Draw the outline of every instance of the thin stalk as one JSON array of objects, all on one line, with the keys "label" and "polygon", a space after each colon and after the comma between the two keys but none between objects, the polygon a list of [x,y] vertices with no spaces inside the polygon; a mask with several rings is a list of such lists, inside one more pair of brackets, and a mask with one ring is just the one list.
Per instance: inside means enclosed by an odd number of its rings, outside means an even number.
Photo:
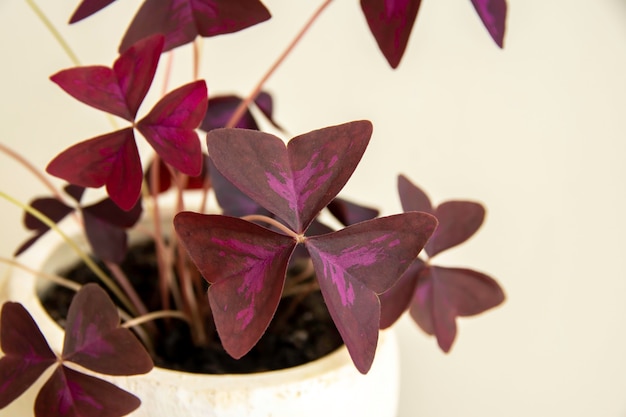
[{"label": "thin stalk", "polygon": [[121,286],[123,290],[128,296],[130,300],[134,305],[138,315],[143,315],[149,313],[146,307],[130,282],[128,278],[124,272],[117,263],[106,261],[105,260],[105,264],[111,273],[114,277],[117,283]]},{"label": "thin stalk", "polygon": [[260,221],[276,227],[287,235],[290,236],[299,241],[302,239],[301,236],[296,233],[278,221],[274,219],[264,215],[248,215],[240,218],[248,221]]},{"label": "thin stalk", "polygon": [[63,277],[47,273],[33,269],[15,260],[7,258],[0,257],[0,262],[16,267],[25,271],[33,275],[34,276],[38,276],[47,280],[55,284],[60,286],[74,291],[78,291],[82,286],[74,281],[73,281]]},{"label": "thin stalk", "polygon": [[51,34],[56,41],[61,47],[74,65],[79,66],[81,65],[80,61],[77,56],[67,42],[54,25],[48,18],[35,2],[34,0],[25,0],[31,9],[45,26]]},{"label": "thin stalk", "polygon": [[106,286],[113,292],[127,309],[134,314],[137,314],[133,304],[128,298],[120,289],[116,283],[67,235],[51,220],[41,212],[15,199],[4,192],[0,191],[0,196],[6,200],[31,214],[58,234],[68,245],[94,273],[102,282]]},{"label": "thin stalk", "polygon": [[[27,4],[52,35],[55,40],[60,46],[66,54],[72,63],[76,66],[80,66],[81,63],[78,57],[69,45],[69,44],[61,34],[56,27],[48,18],[35,2],[34,0],[25,0]],[[106,114],[107,119],[114,129],[118,129],[118,125],[113,116],[109,114]]]},{"label": "thin stalk", "polygon": [[182,312],[177,310],[161,310],[159,311],[151,312],[147,314],[130,319],[124,322],[121,326],[127,328],[135,327],[154,320],[165,318],[177,318],[189,322],[189,317]]},{"label": "thin stalk", "polygon": [[316,10],[286,48],[263,76],[248,96],[243,99],[227,123],[226,127],[234,127],[241,118],[253,100],[257,97],[263,86],[267,81],[290,54],[310,28],[323,12],[330,4],[333,0],[325,0]]},{"label": "thin stalk", "polygon": [[61,194],[48,178],[45,177],[39,169],[38,169],[30,162],[20,154],[1,143],[0,144],[0,152],[2,152],[17,162],[22,165],[38,179],[45,187],[49,189],[54,196],[61,201],[65,200]]},{"label": "thin stalk", "polygon": [[[265,73],[253,89],[240,103],[227,123],[225,127],[231,128],[235,126],[244,115],[246,110],[256,98],[267,81],[276,71],[279,68],[319,17],[330,4],[333,0],[325,0],[315,11],[285,49]],[[204,213],[208,198],[208,191],[210,183],[207,179],[204,187],[199,211]]]}]

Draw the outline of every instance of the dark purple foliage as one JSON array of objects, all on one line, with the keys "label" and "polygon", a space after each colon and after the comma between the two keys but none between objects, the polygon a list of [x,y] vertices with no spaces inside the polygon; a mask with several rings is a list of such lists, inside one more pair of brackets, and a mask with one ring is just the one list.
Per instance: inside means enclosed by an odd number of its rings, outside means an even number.
[{"label": "dark purple foliage", "polygon": [[441,267],[431,265],[430,259],[440,252],[463,242],[469,238],[478,230],[484,219],[484,209],[479,203],[464,201],[449,201],[433,208],[427,195],[404,176],[398,176],[398,187],[404,211],[417,210],[434,214],[440,222],[425,247],[427,254],[430,258],[426,261],[418,259],[406,271],[392,289],[381,295],[382,308],[381,328],[386,328],[393,324],[407,308],[415,322],[427,333],[435,336],[441,349],[446,352],[450,350],[456,336],[456,317],[476,315],[502,303],[505,298],[504,292],[494,279],[482,273],[470,269]]},{"label": "dark purple foliage", "polygon": [[[201,129],[207,132],[214,129],[226,127],[229,121],[242,101],[240,97],[232,95],[218,96],[210,98],[207,112],[200,126]],[[262,92],[256,98],[254,102],[257,107],[273,126],[281,130],[282,129],[273,118],[273,99],[268,93]],[[240,128],[259,130],[259,127],[250,109],[248,108],[233,127]]]},{"label": "dark purple foliage", "polygon": [[71,24],[75,23],[92,15],[104,8],[116,0],[83,0],[74,12],[70,19],[69,23]]},{"label": "dark purple foliage", "polygon": [[[399,64],[404,53],[421,4],[421,0],[361,0],[361,7],[371,31],[381,51],[392,68],[396,68]],[[507,8],[506,0],[471,0],[473,5],[490,35],[499,47],[502,48],[505,29],[505,24]]]},{"label": "dark purple foliage", "polygon": [[129,46],[142,39],[159,33],[165,35],[165,43],[164,52],[193,41],[197,36],[208,37],[235,32],[265,21],[272,17],[260,0],[146,0],[137,13],[126,32],[119,48],[120,52],[126,50]]},{"label": "dark purple foliage", "polygon": [[[123,53],[113,65],[113,70],[106,67],[80,67],[62,71],[50,78],[71,95],[89,105],[135,122],[136,113],[152,81],[163,45],[163,37],[159,35],[142,40]],[[76,185],[95,188],[105,186],[111,199],[124,210],[129,210],[137,203],[140,193],[143,175],[133,129],[130,127],[81,142],[67,149],[50,162],[47,171]],[[197,81],[179,88],[164,96],[145,117],[134,124],[164,161],[191,177],[199,175],[202,167],[202,154],[198,137],[195,131],[206,111],[207,93],[204,81]]]},{"label": "dark purple foliage", "polygon": [[74,297],[68,314],[63,352],[60,359],[53,353],[31,316],[21,304],[8,302],[3,305],[0,327],[1,345],[4,355],[0,360],[0,409],[4,407],[18,397],[51,366],[56,365],[56,369],[41,389],[35,403],[35,417],[64,416],[85,416],[118,417],[128,414],[140,405],[139,399],[109,383],[66,367],[63,363],[72,362],[96,372],[114,375],[134,375],[148,372],[153,368],[152,360],[138,340],[128,329],[120,327],[117,309],[104,290],[95,284],[86,284]]},{"label": "dark purple foliage", "polygon": [[305,232],[320,210],[330,203],[350,177],[366,148],[372,130],[370,122],[358,121],[310,132],[292,139],[286,146],[282,140],[266,133],[241,129],[220,129],[211,131],[207,136],[208,151],[218,170],[244,193],[273,214],[283,219],[292,230],[292,237],[238,218],[185,212],[176,215],[174,222],[177,233],[204,278],[212,284],[208,293],[217,329],[225,349],[234,357],[241,357],[255,344],[266,329],[278,306],[290,258],[297,245],[302,243],[312,259],[323,297],[357,368],[364,373],[370,369],[377,343],[380,309],[378,295],[390,288],[416,257],[435,228],[436,222],[432,215],[415,212],[360,222],[339,231],[305,238]]}]

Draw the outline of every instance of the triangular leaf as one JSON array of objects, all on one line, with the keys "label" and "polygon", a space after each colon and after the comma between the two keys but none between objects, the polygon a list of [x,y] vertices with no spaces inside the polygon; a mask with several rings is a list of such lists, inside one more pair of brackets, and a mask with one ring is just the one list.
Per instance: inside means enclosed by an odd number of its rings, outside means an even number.
[{"label": "triangular leaf", "polygon": [[83,0],[74,12],[70,19],[69,23],[71,24],[75,23],[92,15],[104,8],[116,0]]},{"label": "triangular leaf", "polygon": [[269,134],[250,130],[238,129],[217,129],[207,133],[207,144],[209,153],[219,171],[237,187],[262,206],[285,221],[294,231],[302,233],[319,212],[333,199],[349,179],[361,158],[369,141],[372,131],[371,123],[367,121],[357,121],[313,131],[299,136],[291,140],[286,147],[281,139]]},{"label": "triangular leaf", "polygon": [[40,391],[35,402],[35,417],[48,417],[52,416],[61,417],[120,417],[128,414],[139,407],[141,402],[138,398],[112,384],[97,378],[83,374],[63,366],[59,366]]},{"label": "triangular leaf", "polygon": [[117,59],[112,68],[97,66],[77,67],[63,70],[51,76],[51,80],[76,99],[95,108],[105,111],[123,118],[129,121],[133,121],[139,107],[149,88],[155,73],[163,44],[163,36],[156,36],[143,40],[132,46]]},{"label": "triangular leaf", "polygon": [[421,0],[361,0],[361,7],[365,16],[371,32],[375,38],[378,45],[383,54],[392,68],[396,68],[399,64],[407,45],[411,31],[414,25],[421,2]]},{"label": "triangular leaf", "polygon": [[127,233],[123,228],[113,225],[95,216],[87,211],[83,211],[83,217],[84,227],[86,235],[94,255],[99,259],[111,262],[118,264],[122,262],[127,252],[128,247],[127,242]]},{"label": "triangular leaf", "polygon": [[199,176],[202,170],[202,155],[200,141],[195,130],[206,113],[207,103],[207,92],[206,85],[203,79],[181,87],[169,93],[158,102],[148,115],[143,118],[137,125],[138,130],[140,131],[163,160],[185,174],[192,176]]},{"label": "triangular leaf", "polygon": [[379,327],[380,313],[378,294],[385,292],[396,282],[417,256],[436,226],[436,219],[427,213],[410,212],[366,221],[329,234],[307,238],[305,244],[311,256],[322,292],[330,313],[345,343],[358,370],[364,374],[369,370],[374,356]]},{"label": "triangular leaf", "polygon": [[211,283],[208,294],[217,330],[225,350],[235,358],[240,358],[254,346],[265,331],[275,312],[281,296],[289,259],[296,245],[295,239],[275,232],[247,221],[231,217],[183,212],[175,216],[174,223],[177,234],[204,278]]},{"label": "triangular leaf", "polygon": [[98,284],[86,284],[75,296],[69,308],[67,319],[65,338],[63,352],[63,360],[73,362],[96,372],[112,375],[131,375],[147,373],[152,369],[153,365],[151,358],[133,333],[128,329],[120,327],[120,319],[117,309],[105,291]]},{"label": "triangular leaf", "polygon": [[0,341],[4,355],[0,360],[0,409],[4,408],[28,389],[57,359],[34,321],[28,312],[21,304],[13,302],[3,303],[0,327]]},{"label": "triangular leaf", "polygon": [[336,218],[345,226],[347,226],[358,223],[363,221],[370,220],[378,216],[379,212],[378,210],[360,205],[339,197],[337,197],[329,203],[327,207],[332,214]]},{"label": "triangular leaf", "polygon": [[[242,100],[241,98],[233,95],[227,96],[219,96],[210,98],[207,111],[199,128],[207,132],[214,129],[225,127]],[[258,125],[249,109],[248,108],[233,127],[246,129],[259,130]]]},{"label": "triangular leaf", "polygon": [[123,209],[128,210],[132,208],[138,200],[140,194],[142,179],[142,168],[132,128],[128,128],[81,142],[67,149],[50,162],[46,169],[48,173],[64,179],[76,185],[95,188],[106,185],[107,191],[112,200]]},{"label": "triangular leaf", "polygon": [[504,293],[496,281],[486,275],[476,271],[460,268],[447,268],[434,266],[423,269],[419,272],[417,287],[410,309],[411,316],[426,333],[436,336],[440,348],[446,353],[450,350],[456,336],[456,317],[475,315],[501,304],[505,298]]},{"label": "triangular leaf", "polygon": [[475,202],[465,201],[449,201],[441,204],[436,208],[434,214],[439,221],[439,226],[427,244],[425,249],[429,256],[432,257],[445,250],[464,242],[468,239],[479,229],[483,222],[485,215],[485,208],[480,204]]},{"label": "triangular leaf", "polygon": [[426,193],[414,184],[404,175],[399,175],[397,181],[398,191],[402,206],[404,211],[421,211],[433,214],[434,211],[430,200]]},{"label": "triangular leaf", "polygon": [[[31,207],[39,211],[55,223],[59,222],[69,214],[74,211],[74,208],[68,206],[56,198],[50,197],[34,199],[31,203]],[[15,251],[14,256],[18,256],[26,250],[49,230],[49,226],[28,212],[25,212],[23,222],[26,228],[37,232],[34,236],[30,238],[25,242]]]},{"label": "triangular leaf", "polygon": [[212,36],[235,32],[264,21],[270,18],[269,12],[259,0],[146,0],[137,13],[125,34],[119,49],[123,51],[130,45],[143,38],[158,33],[164,34],[166,39],[164,51],[166,51],[193,41],[198,36]]},{"label": "triangular leaf", "polygon": [[490,35],[497,45],[502,49],[504,38],[506,21],[507,7],[506,0],[471,0],[473,5]]},{"label": "triangular leaf", "polygon": [[398,281],[387,291],[379,295],[381,306],[381,311],[380,328],[385,329],[393,325],[409,307],[416,289],[419,274],[421,269],[425,267],[425,263],[418,258],[411,265],[402,275]]}]

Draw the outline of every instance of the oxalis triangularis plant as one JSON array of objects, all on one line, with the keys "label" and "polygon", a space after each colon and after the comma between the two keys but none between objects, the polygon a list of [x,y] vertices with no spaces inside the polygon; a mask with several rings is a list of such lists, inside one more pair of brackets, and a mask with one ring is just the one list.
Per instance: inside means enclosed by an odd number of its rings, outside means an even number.
[{"label": "oxalis triangularis plant", "polygon": [[[505,296],[496,281],[479,271],[433,265],[432,257],[469,239],[483,223],[485,210],[478,202],[447,201],[434,208],[426,194],[404,176],[398,176],[398,189],[404,212],[381,218],[376,210],[336,197],[356,169],[374,131],[370,121],[354,121],[305,133],[285,142],[274,135],[259,131],[251,108],[255,108],[275,126],[272,97],[262,90],[265,81],[331,1],[325,0],[277,62],[247,97],[227,96],[208,97],[205,81],[199,79],[166,93],[148,112],[138,117],[163,53],[202,37],[236,32],[270,19],[270,13],[259,0],[145,0],[120,43],[119,56],[111,66],[79,66],[54,73],[50,79],[75,99],[128,122],[126,126],[81,142],[63,151],[48,164],[46,172],[69,182],[63,190],[25,205],[25,225],[34,232],[33,238],[21,245],[15,254],[23,252],[64,218],[72,214],[83,226],[94,256],[102,261],[107,270],[84,258],[102,282],[83,285],[72,300],[65,324],[66,334],[62,352],[53,352],[27,310],[17,302],[5,302],[1,315],[0,409],[15,400],[50,367],[55,367],[36,398],[36,416],[98,415],[108,417],[126,415],[139,406],[138,398],[80,369],[111,375],[132,375],[150,372],[154,363],[149,353],[154,319],[186,320],[196,343],[201,346],[215,340],[209,333],[217,331],[224,349],[235,359],[245,356],[265,333],[283,297],[292,297],[295,304],[311,291],[319,291],[358,371],[367,373],[373,361],[380,328],[390,327],[407,309],[423,331],[435,336],[441,349],[449,352],[456,335],[456,317],[474,315],[500,304]],[[120,266],[128,250],[127,231],[138,224],[146,197],[151,210],[158,263],[160,310],[150,312]],[[362,10],[376,42],[392,68],[400,65],[421,1],[361,0]],[[470,0],[496,45],[503,46],[506,0]],[[165,238],[158,194],[173,187],[178,203],[172,222],[176,233]],[[115,0],[82,0],[69,22],[73,24],[92,15]],[[184,206],[183,194],[192,188],[205,197],[196,212]],[[86,188],[106,187],[107,197],[95,203],[82,203]],[[155,152],[144,170],[136,141],[145,139]],[[317,217],[326,209],[346,227],[334,231]],[[206,195],[212,190],[223,214],[206,214]],[[31,0],[30,4],[60,41],[65,43]],[[290,274],[295,264],[304,265],[309,274]],[[26,161],[1,144],[0,149],[28,166]],[[204,154],[197,129],[207,131]],[[3,193],[5,199],[21,204]]]}]

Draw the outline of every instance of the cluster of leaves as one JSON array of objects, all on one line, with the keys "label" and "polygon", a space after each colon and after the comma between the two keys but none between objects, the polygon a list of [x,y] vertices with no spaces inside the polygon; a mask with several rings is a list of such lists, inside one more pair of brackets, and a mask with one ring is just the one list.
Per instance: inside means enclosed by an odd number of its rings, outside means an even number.
[{"label": "cluster of leaves", "polygon": [[[259,0],[145,0],[133,19],[120,45],[120,52],[142,38],[159,33],[166,36],[165,51],[193,41],[198,36],[209,37],[234,32],[268,20],[271,14]],[[361,0],[360,5],[370,30],[383,54],[392,68],[397,68],[406,49],[422,0]],[[492,39],[501,48],[503,47],[507,9],[506,0],[470,0]],[[70,23],[75,23],[97,12],[116,0],[83,0],[70,19]]]},{"label": "cluster of leaves", "polygon": [[141,405],[139,399],[114,385],[87,373],[72,365],[77,365],[97,373],[115,376],[145,374],[153,368],[152,360],[134,334],[129,330],[120,326],[120,319],[117,309],[104,290],[95,284],[87,284],[74,297],[68,313],[64,344],[60,356],[54,353],[27,310],[20,303],[6,302],[2,307],[0,327],[1,346],[4,354],[0,361],[0,409],[5,407],[18,397],[50,368],[55,368],[35,400],[35,413],[37,417],[50,416],[90,416],[115,417],[128,414]]},{"label": "cluster of leaves", "polygon": [[[372,364],[380,328],[388,327],[407,309],[421,328],[436,336],[440,347],[447,353],[456,335],[456,317],[476,314],[501,303],[505,296],[494,279],[470,269],[433,266],[431,257],[470,238],[484,220],[484,209],[477,203],[452,201],[434,208],[425,194],[402,176],[398,182],[404,213],[380,218],[376,211],[336,197],[358,165],[373,133],[368,121],[357,121],[316,130],[293,138],[288,144],[273,135],[261,132],[250,108],[234,123],[235,129],[224,129],[244,101],[235,95],[209,98],[204,80],[193,81],[164,95],[143,118],[137,115],[151,85],[162,53],[192,41],[199,36],[214,36],[238,31],[270,19],[270,13],[259,0],[145,0],[120,43],[120,57],[110,66],[90,66],[65,69],[50,79],[78,101],[128,121],[127,127],[74,144],[51,161],[46,171],[69,182],[65,190],[68,198],[46,197],[34,200],[31,206],[55,223],[78,211],[95,255],[109,262],[119,263],[126,252],[126,230],[134,226],[142,212],[141,193],[144,183],[152,194],[171,188],[213,188],[223,215],[180,212],[173,219],[178,238],[209,287],[210,314],[226,351],[236,358],[246,355],[266,330],[275,313],[286,282],[288,266],[296,258],[305,258],[312,264],[319,289],[357,369],[365,374]],[[36,415],[92,415],[97,408],[104,417],[122,416],[140,405],[136,398],[104,381],[76,370],[73,364],[108,375],[128,375],[149,372],[153,363],[133,334],[119,326],[119,316],[113,303],[99,286],[87,285],[76,295],[68,314],[65,344],[61,355],[54,354],[26,310],[18,303],[6,303],[2,309],[0,343],[5,356],[0,361],[0,409],[18,397],[50,367],[56,368],[36,399]],[[422,0],[361,0],[362,11],[381,51],[394,69],[401,61]],[[493,40],[502,48],[507,7],[505,0],[471,0]],[[114,0],[82,0],[69,22],[75,23],[110,5]],[[252,99],[255,107],[278,131],[283,129],[273,118],[272,96],[262,92]],[[21,254],[48,230],[50,226],[28,213],[24,223],[35,234],[16,251]],[[144,169],[137,148],[135,130],[145,138],[158,156]],[[109,197],[92,204],[82,204],[85,188],[105,187]],[[336,231],[319,221],[320,212],[327,208],[346,227]],[[207,131],[207,154],[203,154],[197,129]],[[427,260],[417,258],[424,247]]]}]

